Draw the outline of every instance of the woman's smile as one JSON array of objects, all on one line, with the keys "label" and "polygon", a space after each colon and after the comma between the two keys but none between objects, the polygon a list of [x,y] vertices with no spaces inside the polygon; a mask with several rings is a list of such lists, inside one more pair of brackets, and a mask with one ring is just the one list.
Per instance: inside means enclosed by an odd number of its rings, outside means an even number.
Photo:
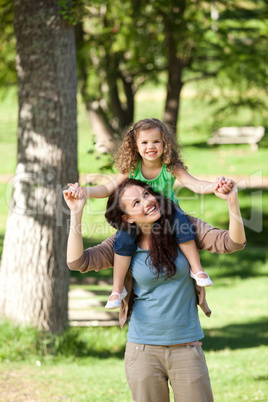
[{"label": "woman's smile", "polygon": [[135,223],[140,226],[144,223],[148,224],[152,224],[159,219],[161,215],[158,203],[155,197],[145,189],[139,186],[132,186],[127,188],[122,196],[122,202],[125,212],[126,212],[125,219],[126,220],[131,223]]},{"label": "woman's smile", "polygon": [[156,211],[156,207],[157,206],[154,205],[150,206],[149,211],[147,208],[147,212],[144,214],[147,215],[151,214]]}]

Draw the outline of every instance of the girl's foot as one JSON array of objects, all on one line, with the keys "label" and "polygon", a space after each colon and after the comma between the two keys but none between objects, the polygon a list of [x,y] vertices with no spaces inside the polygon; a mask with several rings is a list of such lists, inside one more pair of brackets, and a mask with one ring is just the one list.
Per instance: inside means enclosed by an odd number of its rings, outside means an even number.
[{"label": "girl's foot", "polygon": [[[122,293],[114,292],[112,293],[108,299],[108,300],[105,306],[106,309],[114,309],[120,307],[122,300],[126,297],[127,293],[127,292],[124,286]],[[110,300],[111,296],[113,296],[116,295],[118,296],[116,300]]]},{"label": "girl's foot", "polygon": [[[202,287],[206,287],[214,285],[209,276],[206,272],[202,271],[200,271],[196,274],[195,275],[191,269],[190,271],[190,276],[196,281],[197,285],[198,285]],[[203,276],[205,273],[205,277],[203,277],[199,276],[202,275]]]}]

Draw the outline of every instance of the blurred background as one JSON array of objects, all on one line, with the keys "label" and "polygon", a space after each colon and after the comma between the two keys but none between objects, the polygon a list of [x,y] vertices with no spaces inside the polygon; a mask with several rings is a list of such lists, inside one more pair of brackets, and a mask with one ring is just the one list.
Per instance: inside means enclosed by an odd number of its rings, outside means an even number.
[{"label": "blurred background", "polygon": [[[239,188],[239,199],[246,230],[247,244],[245,250],[229,255],[212,255],[206,251],[199,254],[215,285],[206,292],[213,314],[209,320],[200,314],[205,336],[203,342],[216,401],[268,400],[267,371],[268,315],[265,306],[267,290],[268,182],[267,98],[268,56],[267,50],[268,16],[267,1],[164,1],[160,0],[94,1],[52,1],[45,4],[41,1],[0,1],[0,145],[0,246],[3,253],[0,274],[0,313],[3,318],[0,324],[0,386],[3,400],[50,400],[131,401],[131,396],[124,376],[123,357],[127,330],[120,331],[117,322],[118,312],[104,312],[104,304],[111,289],[112,270],[83,274],[68,271],[65,260],[69,216],[61,194],[67,182],[79,180],[81,185],[93,185],[107,181],[116,171],[113,167],[113,154],[124,126],[143,118],[157,118],[171,125],[182,148],[182,155],[191,175],[213,181],[221,175],[235,179]],[[229,219],[226,204],[212,195],[197,195],[176,184],[176,194],[184,211],[220,228],[227,229]],[[85,248],[96,245],[113,233],[103,217],[107,200],[87,200],[82,228]],[[222,137],[216,135],[223,126],[226,135]]]}]

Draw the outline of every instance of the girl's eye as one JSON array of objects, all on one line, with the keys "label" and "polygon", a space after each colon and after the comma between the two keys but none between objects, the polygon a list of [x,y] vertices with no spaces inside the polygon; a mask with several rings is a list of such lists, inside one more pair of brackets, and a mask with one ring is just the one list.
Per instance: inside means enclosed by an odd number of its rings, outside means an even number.
[{"label": "girl's eye", "polygon": [[149,192],[146,191],[144,194],[145,198],[148,194],[149,196]]},{"label": "girl's eye", "polygon": [[137,204],[138,206],[139,201],[135,201],[134,204],[134,208]]}]

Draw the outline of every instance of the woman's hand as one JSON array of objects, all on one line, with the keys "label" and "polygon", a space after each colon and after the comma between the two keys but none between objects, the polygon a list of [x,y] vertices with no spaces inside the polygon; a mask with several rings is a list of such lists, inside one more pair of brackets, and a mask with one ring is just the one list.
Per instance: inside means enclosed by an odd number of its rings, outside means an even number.
[{"label": "woman's hand", "polygon": [[75,213],[82,212],[83,209],[87,199],[84,193],[80,194],[80,196],[78,199],[77,197],[70,188],[68,189],[63,191],[63,195],[66,203],[70,210]]},{"label": "woman's hand", "polygon": [[239,205],[238,196],[238,192],[236,183],[230,179],[226,179],[230,188],[232,186],[231,190],[227,193],[222,193],[217,190],[215,191],[215,195],[220,198],[227,201],[229,212],[229,233],[230,239],[236,243],[240,244],[244,244],[246,240],[244,227]]},{"label": "woman's hand", "polygon": [[85,189],[84,188],[80,186],[78,182],[74,183],[68,183],[69,188],[68,190],[70,194],[71,194],[73,198],[83,198],[84,195],[86,195]]},{"label": "woman's hand", "polygon": [[221,193],[225,194],[231,191],[234,182],[230,179],[226,178],[223,176],[217,178],[214,184],[214,192],[217,191],[217,193]]},{"label": "woman's hand", "polygon": [[237,200],[238,198],[238,192],[236,183],[232,180],[227,178],[226,177],[225,182],[223,185],[224,187],[224,191],[222,191],[222,187],[221,186],[216,188],[214,192],[217,197],[227,201],[229,203],[230,201]]}]

